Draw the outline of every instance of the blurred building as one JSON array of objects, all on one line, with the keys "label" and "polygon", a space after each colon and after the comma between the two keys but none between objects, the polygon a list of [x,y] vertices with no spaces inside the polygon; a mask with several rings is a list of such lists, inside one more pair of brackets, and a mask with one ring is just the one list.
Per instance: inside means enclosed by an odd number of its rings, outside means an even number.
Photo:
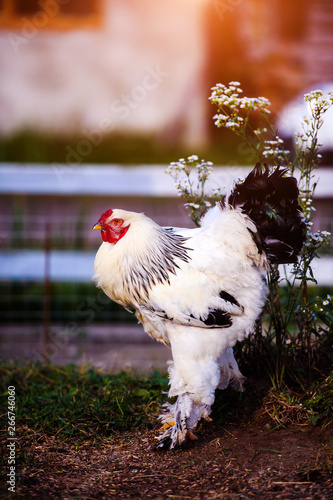
[{"label": "blurred building", "polygon": [[269,98],[276,113],[292,98],[310,85],[333,80],[333,3],[329,0],[270,0],[134,0],[1,0],[0,5],[0,133],[8,135],[24,129],[61,133],[79,133],[98,143],[106,132],[121,131],[144,134],[155,134],[167,141],[178,141],[199,146],[209,138],[212,111],[207,99],[214,83],[239,80],[248,95],[264,95]]},{"label": "blurred building", "polygon": [[272,0],[268,2],[264,0],[215,0],[210,4],[208,26],[214,27],[208,38],[211,45],[209,58],[211,82],[235,80],[239,80],[255,93],[268,97],[273,103],[275,110],[279,110],[287,101],[305,89],[320,82],[331,81],[333,76],[333,3],[329,0],[317,0],[313,3],[309,0]]},{"label": "blurred building", "polygon": [[172,124],[178,128],[170,132],[182,140],[190,142],[204,135],[202,115],[205,102],[201,99],[203,84],[201,77],[204,58],[201,19],[205,1],[180,0],[110,0],[11,0],[0,3],[0,64],[1,72],[0,95],[0,133],[10,134],[23,128],[32,128],[39,131],[88,135],[95,142],[100,141],[103,135],[115,131],[168,134],[168,127]]}]

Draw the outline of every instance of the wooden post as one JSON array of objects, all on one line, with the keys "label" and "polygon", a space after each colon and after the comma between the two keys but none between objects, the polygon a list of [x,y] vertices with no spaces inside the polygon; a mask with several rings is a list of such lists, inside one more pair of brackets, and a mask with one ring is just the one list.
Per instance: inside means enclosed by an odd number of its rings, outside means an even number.
[{"label": "wooden post", "polygon": [[44,361],[48,361],[48,351],[50,335],[50,255],[51,245],[50,224],[48,221],[45,225],[45,231],[44,244],[45,258],[44,281],[44,289],[43,312],[43,351]]}]

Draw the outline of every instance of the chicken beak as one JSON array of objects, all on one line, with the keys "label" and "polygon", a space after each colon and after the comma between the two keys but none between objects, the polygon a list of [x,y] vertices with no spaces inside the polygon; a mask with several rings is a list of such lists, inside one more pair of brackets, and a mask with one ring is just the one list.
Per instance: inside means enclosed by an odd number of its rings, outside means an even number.
[{"label": "chicken beak", "polygon": [[96,223],[92,228],[92,230],[95,230],[102,229],[102,225],[101,227],[100,223]]}]

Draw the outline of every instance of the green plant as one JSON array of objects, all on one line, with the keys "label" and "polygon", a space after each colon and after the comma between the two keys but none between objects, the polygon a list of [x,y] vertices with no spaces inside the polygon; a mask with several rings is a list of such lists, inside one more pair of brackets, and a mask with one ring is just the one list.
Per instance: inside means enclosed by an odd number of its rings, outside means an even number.
[{"label": "green plant", "polygon": [[[320,90],[304,95],[311,114],[310,119],[304,118],[301,131],[296,136],[296,150],[294,158],[284,146],[284,142],[278,135],[271,117],[269,101],[265,97],[251,98],[243,97],[239,82],[231,82],[228,86],[220,84],[213,87],[210,99],[218,111],[214,118],[216,127],[230,129],[252,151],[254,160],[262,165],[268,162],[272,167],[284,164],[288,169],[288,176],[298,172],[300,196],[299,202],[303,212],[307,232],[304,247],[297,263],[282,268],[272,264],[266,278],[269,289],[267,304],[261,323],[257,325],[256,331],[237,350],[241,363],[257,367],[258,373],[265,369],[278,389],[282,389],[288,383],[296,384],[301,387],[311,384],[316,377],[327,374],[332,362],[330,350],[333,344],[332,331],[332,300],[329,294],[326,299],[309,300],[308,285],[316,282],[312,267],[313,260],[319,257],[319,252],[329,240],[330,234],[323,231],[312,232],[313,195],[316,187],[315,172],[321,157],[319,153],[321,145],[318,141],[318,134],[323,122],[323,116],[333,103],[333,92],[325,96]],[[193,221],[198,225],[202,216],[211,204],[211,199],[222,200],[222,193],[218,191],[209,195],[205,194],[206,182],[212,170],[212,164],[199,159],[195,155],[172,163],[167,171],[174,179],[179,193],[184,199]]]},{"label": "green plant", "polygon": [[80,368],[74,365],[58,366],[48,363],[29,363],[22,365],[14,364],[0,365],[2,397],[6,400],[8,386],[15,386],[17,402],[16,414],[17,424],[20,428],[20,433],[26,431],[28,435],[37,434],[59,437],[63,439],[69,438],[80,441],[88,439],[98,440],[113,435],[138,428],[153,428],[163,398],[162,391],[167,391],[168,383],[167,376],[155,370],[148,375],[122,371],[116,374],[105,373],[88,365]]},{"label": "green plant", "polygon": [[198,156],[194,155],[189,157],[186,159],[181,159],[177,162],[172,162],[166,172],[173,177],[176,182],[175,186],[180,194],[185,200],[184,207],[190,211],[189,215],[198,227],[200,224],[200,220],[208,208],[212,206],[210,199],[214,197],[220,197],[221,195],[220,191],[216,191],[210,195],[205,192],[205,186],[211,172],[213,163],[211,162],[199,161]]},{"label": "green plant", "polygon": [[274,384],[263,401],[263,412],[269,415],[276,426],[286,426],[290,424],[305,426],[309,424],[314,425],[321,423],[328,425],[332,422],[333,400],[333,371],[328,376],[317,382],[309,387],[298,393],[289,389],[283,390],[279,390]]}]

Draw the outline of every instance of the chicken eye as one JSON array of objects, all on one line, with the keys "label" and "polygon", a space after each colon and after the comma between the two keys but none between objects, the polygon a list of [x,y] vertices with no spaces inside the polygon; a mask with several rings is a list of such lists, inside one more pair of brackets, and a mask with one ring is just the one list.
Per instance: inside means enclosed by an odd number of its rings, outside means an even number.
[{"label": "chicken eye", "polygon": [[123,220],[121,219],[114,219],[113,221],[113,225],[116,226],[120,226],[123,222]]}]

